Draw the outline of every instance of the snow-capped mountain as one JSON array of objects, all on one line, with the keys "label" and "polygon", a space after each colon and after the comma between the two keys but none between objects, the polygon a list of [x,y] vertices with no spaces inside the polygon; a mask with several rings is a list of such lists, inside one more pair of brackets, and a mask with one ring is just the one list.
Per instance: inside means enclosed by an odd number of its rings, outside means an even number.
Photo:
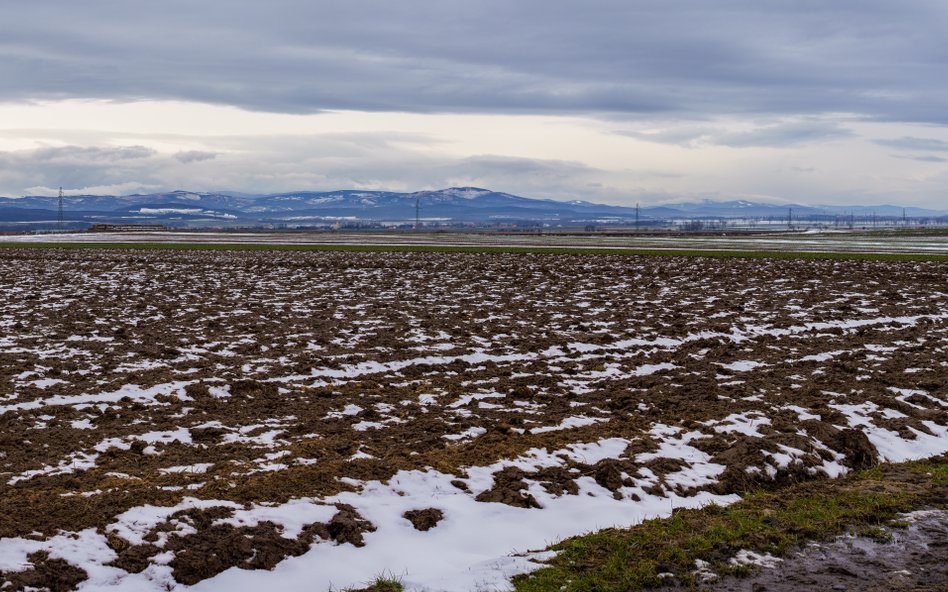
[{"label": "snow-capped mountain", "polygon": [[[118,196],[78,195],[64,198],[64,218],[74,226],[103,222],[148,223],[195,226],[203,224],[210,226],[226,221],[243,224],[266,223],[318,223],[336,220],[375,222],[413,221],[417,213],[424,220],[482,223],[512,221],[561,224],[626,223],[635,220],[636,208],[598,204],[582,200],[564,201],[529,198],[473,187],[453,187],[445,189],[405,193],[382,191],[344,190],[325,192],[306,191],[260,195],[219,192],[194,192],[186,191]],[[880,216],[901,215],[902,208],[897,206],[858,206],[852,207],[780,205],[739,200],[682,203],[640,208],[639,219],[712,217],[733,218],[762,217],[785,218],[792,207],[794,216],[831,216],[855,211],[858,216],[875,210]],[[0,220],[6,228],[21,223],[54,224],[58,216],[58,197],[28,196],[19,198],[0,198]],[[947,213],[908,207],[907,216],[939,216]]]}]

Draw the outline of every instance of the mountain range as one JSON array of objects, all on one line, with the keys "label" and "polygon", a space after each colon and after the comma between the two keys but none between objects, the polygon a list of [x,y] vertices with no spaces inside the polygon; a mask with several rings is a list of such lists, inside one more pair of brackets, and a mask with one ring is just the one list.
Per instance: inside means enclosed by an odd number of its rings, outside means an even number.
[{"label": "mountain range", "polygon": [[[259,224],[273,224],[293,226],[328,225],[339,222],[413,223],[417,214],[424,223],[476,223],[531,222],[558,225],[629,223],[638,218],[643,221],[674,218],[759,218],[786,219],[791,208],[795,219],[818,216],[899,217],[903,215],[901,206],[825,206],[779,205],[747,201],[706,201],[642,207],[637,213],[635,208],[598,204],[586,201],[563,201],[529,198],[473,187],[456,187],[441,190],[404,193],[380,191],[346,190],[326,192],[298,192],[258,195],[224,192],[193,192],[185,191],[117,196],[82,195],[65,197],[63,201],[64,219],[70,228],[84,227],[94,223],[118,223],[163,224],[174,227],[245,226]],[[58,220],[58,197],[27,196],[15,198],[0,198],[0,226],[6,228],[43,227],[55,226]],[[904,209],[904,214],[911,217],[945,217],[948,212],[909,207]]]}]

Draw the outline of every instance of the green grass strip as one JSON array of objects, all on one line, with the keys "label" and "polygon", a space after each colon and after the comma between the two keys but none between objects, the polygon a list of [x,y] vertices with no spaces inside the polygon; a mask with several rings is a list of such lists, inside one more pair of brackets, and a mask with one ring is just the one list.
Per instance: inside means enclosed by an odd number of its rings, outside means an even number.
[{"label": "green grass strip", "polygon": [[565,540],[550,548],[558,553],[543,569],[514,579],[515,592],[629,592],[676,582],[685,588],[700,585],[696,574],[696,560],[705,561],[709,570],[722,575],[748,575],[753,569],[730,561],[741,549],[781,556],[809,541],[826,540],[851,531],[883,541],[890,533],[880,527],[893,519],[897,513],[934,505],[944,505],[948,499],[948,460],[940,459],[896,465],[885,465],[841,479],[811,482],[772,492],[757,492],[728,507],[710,506],[697,510],[677,510],[670,518],[650,520],[629,529],[609,529]]},{"label": "green grass strip", "polygon": [[455,253],[513,253],[536,254],[601,255],[686,257],[793,259],[940,262],[948,262],[948,255],[935,254],[837,252],[758,251],[750,250],[682,249],[549,247],[418,245],[361,245],[339,244],[259,244],[177,243],[65,243],[46,242],[36,243],[0,242],[0,248],[9,249],[112,249],[135,250],[210,250],[233,251],[338,251],[361,252],[432,252]]}]

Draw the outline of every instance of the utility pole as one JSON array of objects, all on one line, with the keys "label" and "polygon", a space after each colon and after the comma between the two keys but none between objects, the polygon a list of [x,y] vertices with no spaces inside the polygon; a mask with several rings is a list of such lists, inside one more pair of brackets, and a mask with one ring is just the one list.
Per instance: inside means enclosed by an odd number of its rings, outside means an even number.
[{"label": "utility pole", "polygon": [[415,228],[416,230],[420,229],[420,197],[416,197],[416,205]]},{"label": "utility pole", "polygon": [[902,210],[902,218],[903,226],[907,226],[906,211],[906,210],[904,207]]},{"label": "utility pole", "polygon": [[635,228],[637,232],[639,229],[639,205],[637,202],[635,209]]},{"label": "utility pole", "polygon": [[58,230],[63,232],[64,228],[64,196],[62,187],[59,188],[58,203]]},{"label": "utility pole", "polygon": [[788,209],[788,230],[792,230],[793,229],[792,222],[792,207]]}]

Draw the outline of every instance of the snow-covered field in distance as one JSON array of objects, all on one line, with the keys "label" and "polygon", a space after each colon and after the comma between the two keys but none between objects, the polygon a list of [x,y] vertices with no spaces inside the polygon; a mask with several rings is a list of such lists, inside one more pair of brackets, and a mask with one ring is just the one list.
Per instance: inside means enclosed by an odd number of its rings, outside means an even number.
[{"label": "snow-covered field in distance", "polygon": [[759,236],[740,235],[726,236],[626,236],[545,234],[534,235],[494,233],[363,232],[203,232],[174,231],[168,232],[62,233],[0,236],[0,243],[129,243],[214,244],[333,245],[378,245],[473,246],[559,248],[591,248],[621,249],[625,248],[717,250],[728,251],[772,251],[948,255],[948,236],[869,235],[840,232],[786,234]]}]

